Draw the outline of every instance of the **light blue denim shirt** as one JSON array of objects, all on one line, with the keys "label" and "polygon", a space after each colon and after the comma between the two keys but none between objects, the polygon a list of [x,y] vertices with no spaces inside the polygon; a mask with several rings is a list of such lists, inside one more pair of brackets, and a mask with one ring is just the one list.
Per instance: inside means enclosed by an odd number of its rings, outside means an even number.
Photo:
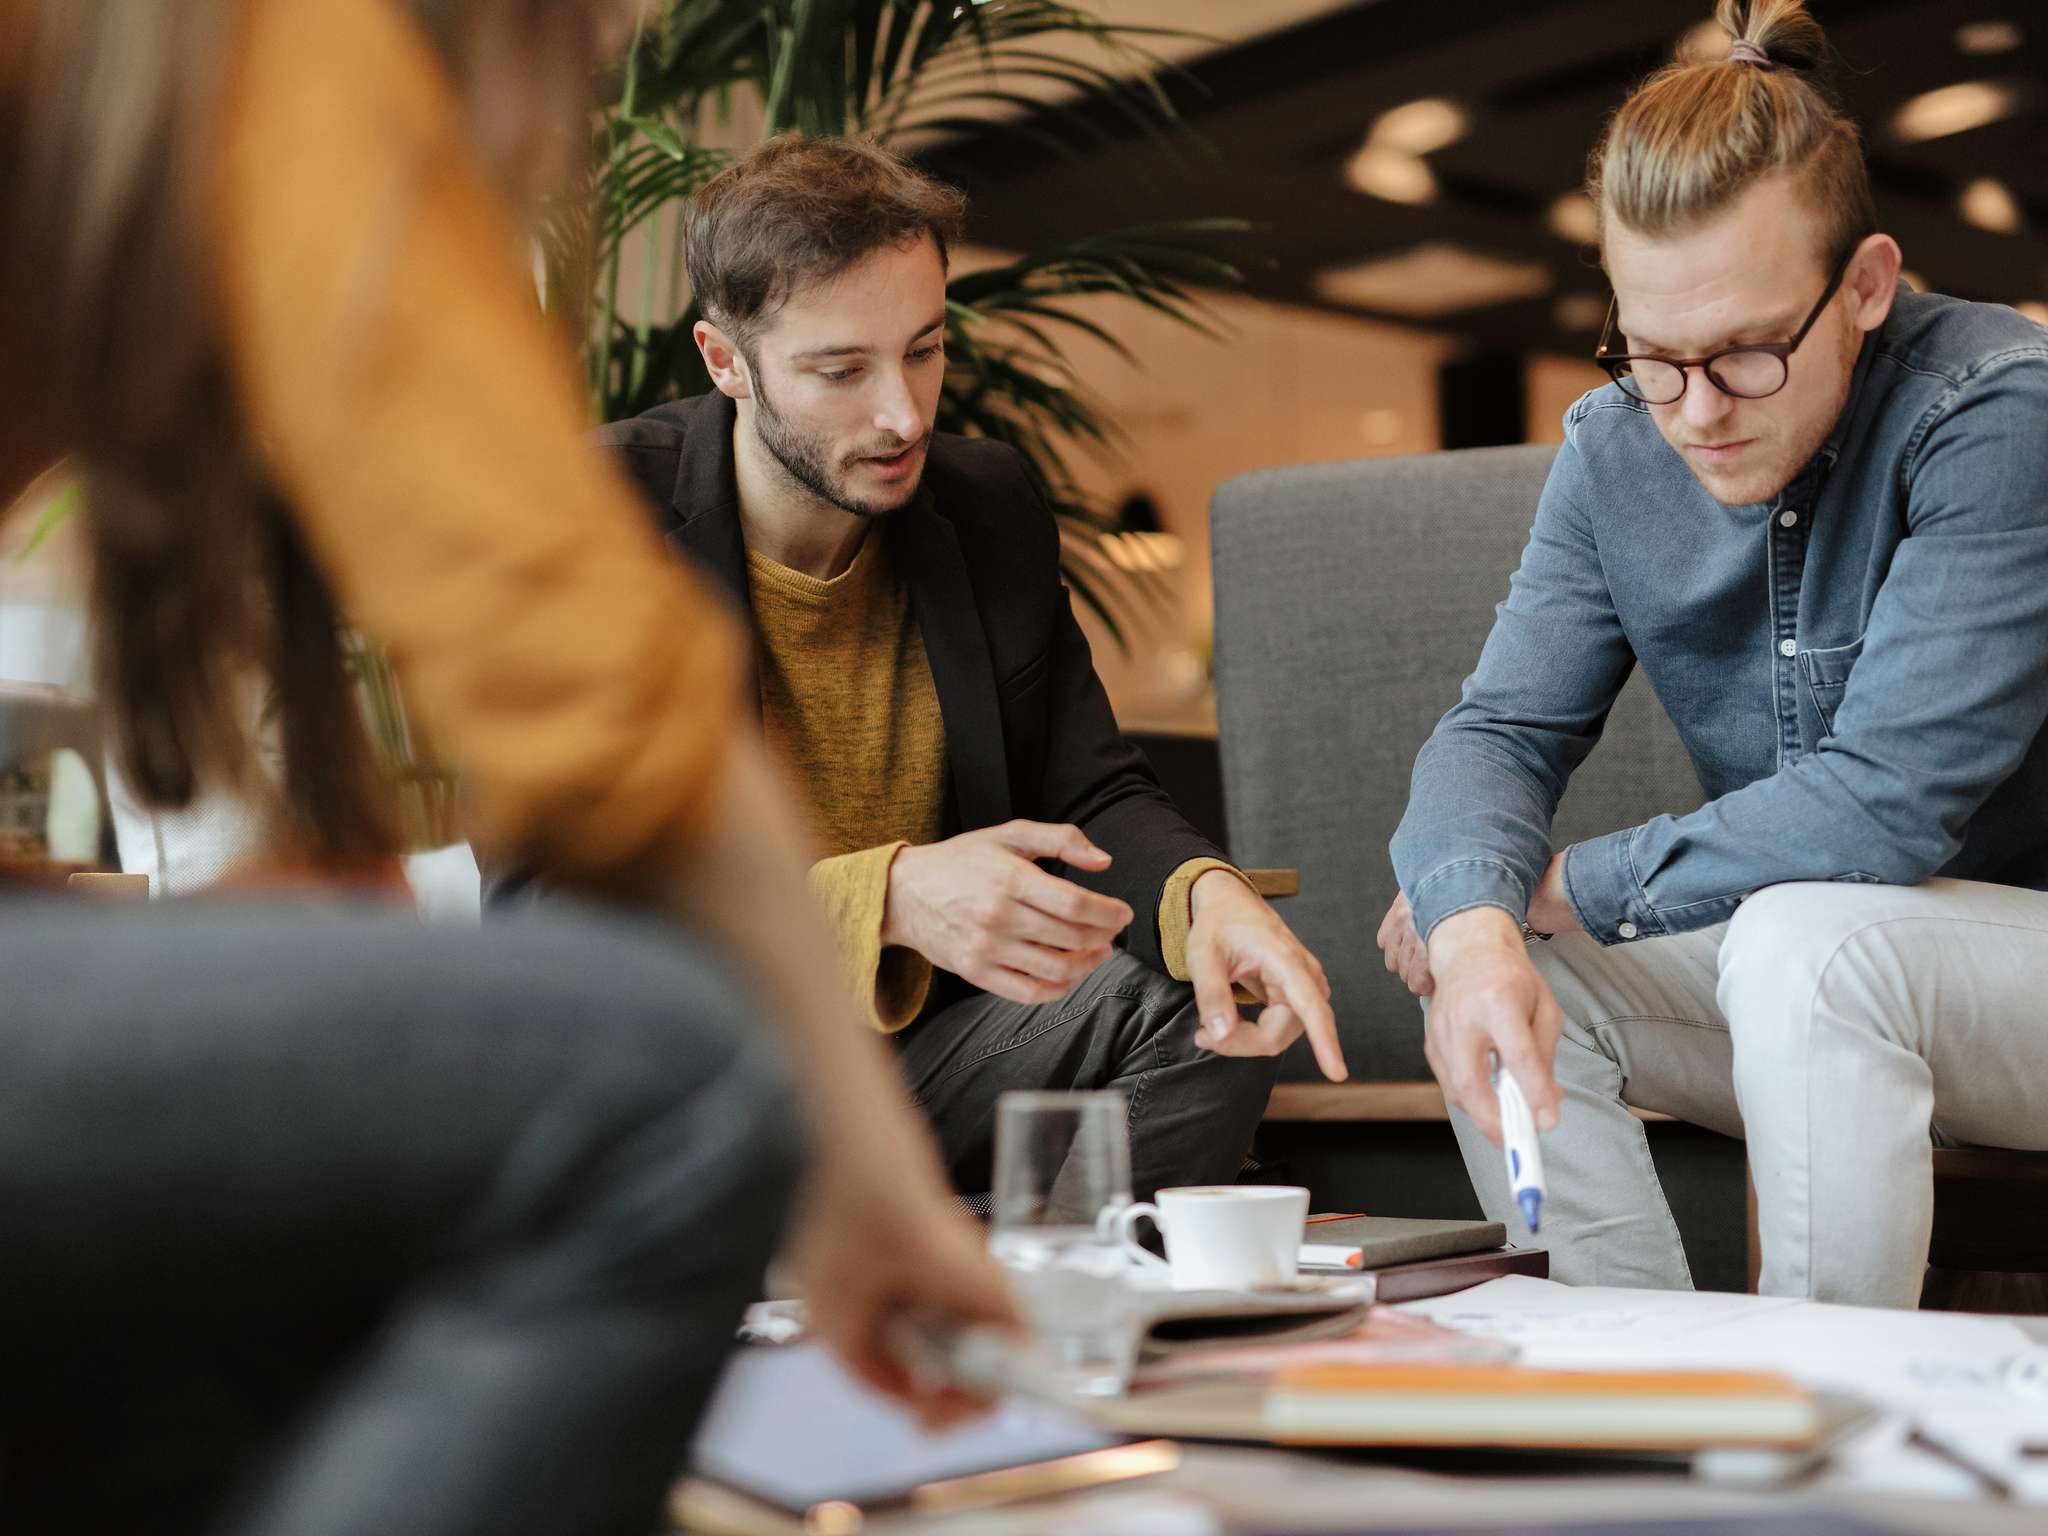
[{"label": "light blue denim shirt", "polygon": [[1815,458],[1770,504],[1730,507],[1714,502],[1659,434],[1647,409],[1610,384],[1575,402],[1518,571],[1473,674],[1418,756],[1392,859],[1423,936],[1448,914],[1485,904],[1522,918],[1551,854],[1551,819],[1572,770],[1591,752],[1630,669],[1640,663],[1688,751],[1708,804],[1571,846],[1563,865],[1568,896],[1586,929],[1604,944],[1680,932],[1725,921],[1747,893],[1784,881],[1915,882],[1939,874],[2048,889],[2048,331],[2009,309],[1901,290],[1886,323],[1864,340],[1844,412]]}]

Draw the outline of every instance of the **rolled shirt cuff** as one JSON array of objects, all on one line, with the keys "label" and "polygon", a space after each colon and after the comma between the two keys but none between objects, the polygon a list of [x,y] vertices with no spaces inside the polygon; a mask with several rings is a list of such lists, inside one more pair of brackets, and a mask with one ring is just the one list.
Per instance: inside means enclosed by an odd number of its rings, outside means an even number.
[{"label": "rolled shirt cuff", "polygon": [[1563,871],[1566,895],[1584,930],[1604,946],[1664,935],[1670,930],[1652,908],[1633,865],[1632,848],[1637,829],[1631,828],[1573,845],[1565,853]]},{"label": "rolled shirt cuff", "polygon": [[1485,906],[1498,908],[1519,924],[1524,918],[1531,894],[1512,866],[1495,857],[1459,858],[1431,872],[1408,893],[1417,933],[1426,943],[1436,926],[1444,919],[1471,908]]}]

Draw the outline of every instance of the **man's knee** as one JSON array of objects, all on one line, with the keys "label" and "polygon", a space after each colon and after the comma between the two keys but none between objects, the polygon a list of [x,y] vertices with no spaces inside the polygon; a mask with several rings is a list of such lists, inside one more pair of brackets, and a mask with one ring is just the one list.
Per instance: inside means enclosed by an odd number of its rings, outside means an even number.
[{"label": "man's knee", "polygon": [[1856,971],[1856,986],[1834,988],[1853,1005],[1834,1011],[1842,1022],[1883,1027],[1894,1010],[1884,999],[1895,990],[1886,979],[1887,965],[1870,965],[1883,943],[1872,941],[1898,896],[1895,887],[1849,882],[1798,882],[1770,886],[1746,898],[1730,922],[1719,952],[1718,1003],[1729,1024],[1737,1056],[1803,1046],[1815,1005],[1825,989]]},{"label": "man's knee", "polygon": [[[1560,933],[1550,941],[1531,944],[1528,951],[1532,963],[1557,1004],[1564,1023],[1564,1038],[1603,1058],[1608,1055],[1608,1045],[1592,1028],[1600,1011],[1593,1003],[1591,976],[1595,974],[1607,954],[1597,941],[1584,933]],[[1561,1060],[1571,1053],[1560,1052]]]},{"label": "man's knee", "polygon": [[1262,1117],[1275,1085],[1281,1077],[1284,1055],[1263,1055],[1246,1057],[1217,1056],[1218,1070],[1229,1077],[1234,1101],[1241,1102],[1251,1108],[1254,1118]]},{"label": "man's knee", "polygon": [[[1281,1056],[1228,1056],[1209,1051],[1194,1042],[1201,1021],[1192,986],[1131,962],[1142,975],[1138,982],[1147,996],[1146,1015],[1152,1022],[1152,1041],[1162,1066],[1189,1062],[1201,1064],[1202,1089],[1216,1109],[1234,1121],[1255,1123],[1262,1115],[1281,1072]],[[1239,1029],[1252,1027],[1249,1019]]]}]

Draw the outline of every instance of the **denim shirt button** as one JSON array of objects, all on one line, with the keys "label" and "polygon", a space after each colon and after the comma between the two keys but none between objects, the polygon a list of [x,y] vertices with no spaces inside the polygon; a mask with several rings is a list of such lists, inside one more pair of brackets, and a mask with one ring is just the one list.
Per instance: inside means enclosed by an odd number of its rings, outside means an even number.
[{"label": "denim shirt button", "polygon": [[1637,927],[1632,922],[1622,921],[1616,930],[1619,937],[1625,940],[1631,940],[1637,937],[1638,931]]},{"label": "denim shirt button", "polygon": [[1797,646],[1795,640],[1788,638],[1780,642],[1778,648],[1781,655],[1787,658],[1793,658],[1797,652]]},{"label": "denim shirt button", "polygon": [[1778,520],[1781,526],[1787,528],[1794,527],[1798,521],[1798,511],[1789,508],[1781,512]]}]

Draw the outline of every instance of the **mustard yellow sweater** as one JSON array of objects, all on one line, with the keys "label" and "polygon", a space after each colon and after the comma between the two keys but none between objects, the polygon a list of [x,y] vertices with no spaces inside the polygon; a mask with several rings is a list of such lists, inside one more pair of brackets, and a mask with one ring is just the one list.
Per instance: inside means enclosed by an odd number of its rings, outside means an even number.
[{"label": "mustard yellow sweater", "polygon": [[[916,952],[881,945],[890,865],[902,846],[935,842],[941,834],[947,769],[943,721],[926,653],[901,579],[881,539],[869,537],[844,573],[823,582],[749,550],[749,582],[757,629],[756,647],[765,734],[772,750],[796,775],[823,858],[811,870],[811,886],[832,920],[848,975],[878,1031],[899,1030],[918,1016],[929,990],[933,967]],[[1161,892],[1159,918],[1163,950],[1171,975],[1184,980],[1193,882],[1210,869],[1230,866],[1199,858],[1177,867]]]}]

